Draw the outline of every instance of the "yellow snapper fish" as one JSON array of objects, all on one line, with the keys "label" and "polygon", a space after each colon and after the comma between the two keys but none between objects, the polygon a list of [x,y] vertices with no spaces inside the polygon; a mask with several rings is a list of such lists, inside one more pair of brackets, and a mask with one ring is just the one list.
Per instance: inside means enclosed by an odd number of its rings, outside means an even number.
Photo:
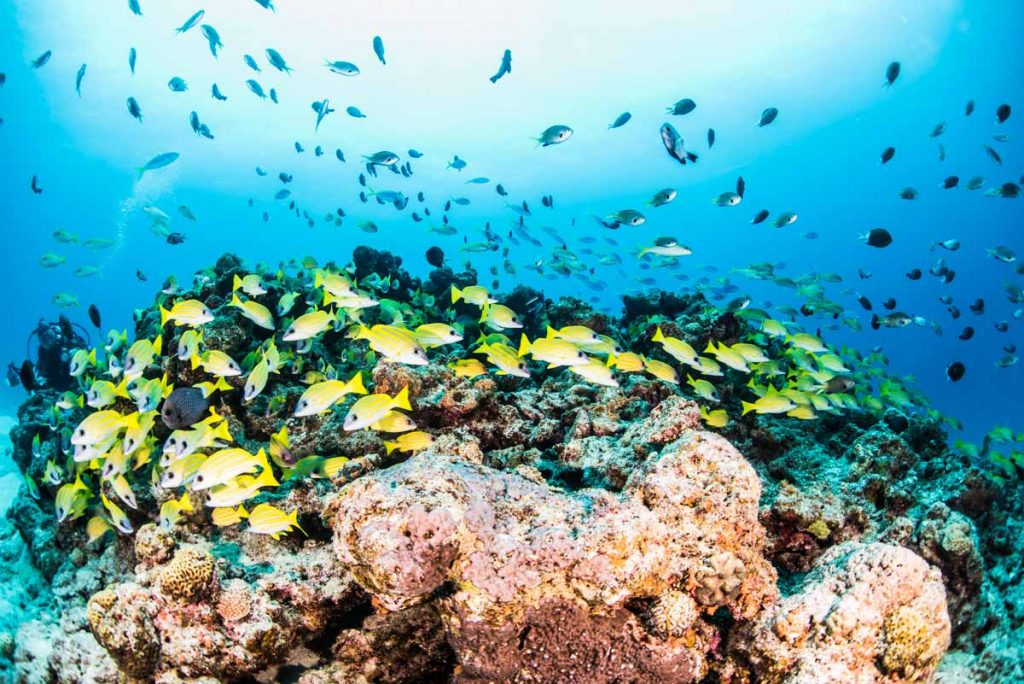
[{"label": "yellow snapper fish", "polygon": [[159,516],[160,520],[160,524],[163,528],[168,530],[172,529],[179,520],[183,513],[190,513],[194,510],[191,502],[189,493],[185,492],[180,498],[167,501],[161,507]]},{"label": "yellow snapper fish", "polygon": [[550,337],[536,339],[532,344],[524,333],[521,338],[517,355],[521,357],[529,353],[534,360],[549,363],[548,368],[579,366],[589,365],[590,361],[589,357],[583,352],[579,350],[573,342],[567,340]]},{"label": "yellow snapper fish", "polygon": [[282,337],[283,341],[299,341],[311,339],[325,331],[331,324],[333,317],[325,310],[315,310],[300,316],[289,325]]},{"label": "yellow snapper fish", "polygon": [[265,355],[262,355],[260,361],[257,362],[247,377],[243,390],[243,401],[248,402],[256,398],[264,389],[268,380],[270,371],[269,364]]},{"label": "yellow snapper fish", "polygon": [[232,298],[228,306],[239,309],[244,316],[259,327],[271,331],[275,330],[274,317],[271,311],[263,305],[253,300],[242,301],[236,293],[232,293]]},{"label": "yellow snapper fish", "polygon": [[90,366],[96,367],[97,363],[95,348],[87,350],[83,349],[75,350],[72,354],[69,363],[69,374],[73,377],[81,377]]},{"label": "yellow snapper fish", "polygon": [[225,507],[215,508],[212,513],[212,521],[215,526],[224,527],[235,525],[239,523],[244,519],[248,518],[250,513],[240,504],[237,508]]},{"label": "yellow snapper fish", "polygon": [[731,349],[739,354],[748,363],[763,363],[771,361],[761,348],[756,345],[749,343],[736,343],[731,346]]},{"label": "yellow snapper fish", "polygon": [[750,370],[744,357],[739,353],[721,343],[716,348],[713,341],[709,341],[704,353],[713,354],[719,362],[737,371],[749,374]]},{"label": "yellow snapper fish", "polygon": [[613,376],[611,364],[611,355],[608,362],[602,362],[600,359],[594,358],[589,359],[587,363],[582,365],[574,365],[569,367],[570,372],[575,374],[594,384],[612,387],[620,386],[618,382]]},{"label": "yellow snapper fish", "polygon": [[661,343],[663,349],[670,355],[678,361],[691,367],[695,367],[698,363],[698,356],[695,350],[686,341],[673,337],[666,337],[659,326],[655,334],[652,338],[653,342]]},{"label": "yellow snapper fish", "polygon": [[792,346],[807,352],[814,353],[826,352],[828,349],[818,337],[808,333],[798,333],[786,338],[786,341]]},{"label": "yellow snapper fish", "polygon": [[413,365],[428,365],[427,355],[416,339],[412,332],[402,327],[379,324],[369,328],[359,325],[355,339],[364,339],[369,341],[371,349],[379,353],[388,361]]},{"label": "yellow snapper fish", "polygon": [[251,297],[255,297],[266,293],[267,291],[262,285],[260,276],[257,274],[250,274],[240,278],[236,273],[233,278],[232,292],[234,292],[240,289],[246,294]]},{"label": "yellow snapper fish", "polygon": [[360,296],[351,280],[340,274],[333,274],[319,269],[314,275],[314,288],[321,289],[338,299],[354,298]]},{"label": "yellow snapper fish", "polygon": [[383,394],[377,394],[369,395],[360,399],[350,408],[343,425],[344,431],[354,431],[369,427],[383,418],[386,414],[395,409],[412,410],[408,394],[408,386],[406,386],[393,397]]},{"label": "yellow snapper fish", "polygon": [[761,414],[772,414],[785,413],[793,409],[797,406],[789,397],[779,393],[770,385],[766,394],[755,402],[751,403],[747,402],[741,402],[744,416],[752,411]]},{"label": "yellow snapper fish", "polygon": [[81,516],[85,509],[87,501],[91,495],[91,491],[81,480],[80,475],[76,475],[75,482],[66,484],[60,487],[55,498],[55,510],[58,524],[67,519],[74,519]]},{"label": "yellow snapper fish", "polygon": [[[557,330],[548,325],[545,337],[560,339],[570,342],[577,345],[598,345],[603,343],[604,339],[599,335],[588,327],[580,325],[570,325]],[[605,338],[611,341],[614,346],[614,341],[609,338]]]},{"label": "yellow snapper fish", "polygon": [[830,353],[826,353],[816,357],[818,362],[821,367],[833,373],[837,373],[841,374],[846,373],[851,373],[850,369],[846,367],[842,359],[837,355]]},{"label": "yellow snapper fish", "polygon": [[52,486],[56,486],[62,483],[63,477],[63,471],[52,460],[48,460],[44,472],[43,479]]},{"label": "yellow snapper fish", "polygon": [[384,444],[388,454],[396,450],[404,452],[413,453],[429,448],[433,443],[434,439],[433,435],[420,431],[404,433],[393,441],[385,441]]},{"label": "yellow snapper fish", "polygon": [[163,449],[164,453],[172,456],[171,460],[175,461],[184,458],[199,449],[223,446],[233,441],[227,423],[219,416],[211,416],[189,430],[174,430],[165,442]]},{"label": "yellow snapper fish", "polygon": [[697,396],[716,403],[720,403],[720,398],[716,388],[709,381],[702,379],[695,379],[691,376],[687,376],[687,383],[694,391]]},{"label": "yellow snapper fish", "polygon": [[90,414],[80,422],[73,432],[71,443],[75,445],[93,445],[105,442],[115,436],[125,425],[125,419],[120,413],[110,410],[102,410]]},{"label": "yellow snapper fish", "polygon": [[113,502],[108,499],[103,493],[99,493],[103,505],[106,509],[112,523],[117,530],[125,534],[130,534],[133,530],[131,522],[123,510]]},{"label": "yellow snapper fish", "polygon": [[320,471],[323,476],[329,478],[334,478],[342,469],[349,460],[347,457],[331,457],[333,458],[328,458],[321,464]]},{"label": "yellow snapper fish", "polygon": [[786,416],[804,420],[811,420],[817,418],[815,411],[809,406],[799,406],[786,412]]},{"label": "yellow snapper fish", "polygon": [[484,303],[480,322],[485,323],[493,329],[499,330],[508,329],[519,329],[523,327],[522,323],[516,313],[508,307],[497,303]]},{"label": "yellow snapper fish", "polygon": [[110,525],[103,517],[96,515],[89,519],[86,526],[87,536],[87,544],[91,544],[113,529]]},{"label": "yellow snapper fish", "polygon": [[177,350],[177,357],[180,361],[189,362],[193,370],[197,368],[200,360],[200,355],[199,348],[204,340],[202,330],[190,329],[183,332],[179,339]]},{"label": "yellow snapper fish", "polygon": [[73,459],[75,463],[83,463],[98,459],[104,458],[117,441],[117,435],[112,433],[105,441],[92,444],[84,444],[74,445],[73,454]]},{"label": "yellow snapper fish", "polygon": [[785,323],[774,319],[764,319],[761,324],[761,331],[765,334],[772,337],[785,337],[789,334]]},{"label": "yellow snapper fish", "polygon": [[297,403],[294,415],[300,417],[315,415],[322,413],[338,402],[345,396],[349,394],[367,394],[366,390],[362,380],[362,373],[358,372],[348,381],[328,380],[312,385],[305,390]]},{"label": "yellow snapper fish", "polygon": [[729,422],[729,417],[727,413],[724,409],[718,409],[710,411],[705,407],[700,406],[700,413],[702,420],[708,425],[712,427],[723,428],[727,426]]},{"label": "yellow snapper fish", "polygon": [[60,409],[65,410],[69,410],[76,407],[81,408],[85,406],[85,395],[76,394],[73,392],[65,391],[54,404]]},{"label": "yellow snapper fish", "polygon": [[624,351],[614,339],[605,335],[599,335],[597,342],[576,342],[577,346],[583,351],[589,354],[596,354],[606,356],[612,354],[619,354]]},{"label": "yellow snapper fish", "polygon": [[127,353],[123,369],[124,377],[130,381],[142,375],[145,370],[162,351],[162,337],[158,336],[152,341],[144,339],[138,340],[132,344]]},{"label": "yellow snapper fish", "polygon": [[231,377],[241,375],[241,369],[240,365],[224,352],[219,350],[210,350],[202,355],[202,359],[200,364],[204,371],[219,377]]},{"label": "yellow snapper fish", "polygon": [[249,515],[248,522],[248,531],[259,534],[269,534],[273,539],[277,540],[284,534],[296,528],[306,534],[297,521],[297,511],[288,514],[267,503],[262,503],[253,508]]},{"label": "yellow snapper fish", "polygon": [[629,373],[642,372],[645,368],[644,358],[640,355],[633,352],[623,352],[619,354],[613,354],[609,356],[609,364],[621,372]]},{"label": "yellow snapper fish", "polygon": [[123,449],[122,443],[115,442],[107,453],[100,471],[103,478],[110,479],[127,472],[129,465],[129,459]]},{"label": "yellow snapper fish", "polygon": [[137,501],[135,496],[128,481],[123,474],[119,474],[111,480],[111,486],[114,492],[121,501],[133,509],[138,509]]},{"label": "yellow snapper fish", "polygon": [[123,381],[118,385],[106,380],[95,380],[86,393],[86,403],[91,407],[97,409],[101,409],[115,402],[118,397],[129,398],[127,387],[127,381]]},{"label": "yellow snapper fish", "polygon": [[221,377],[217,377],[216,382],[201,382],[192,386],[200,390],[204,398],[208,398],[214,393],[218,391],[226,391],[235,389],[230,385]]},{"label": "yellow snapper fish", "polygon": [[160,474],[159,487],[166,489],[174,489],[180,486],[188,484],[192,479],[198,469],[205,461],[208,457],[199,451],[191,454],[173,462],[169,467]]},{"label": "yellow snapper fish", "polygon": [[181,300],[174,304],[170,310],[160,307],[161,329],[170,320],[177,326],[184,326],[197,327],[214,320],[214,315],[207,306],[200,301],[195,299]]},{"label": "yellow snapper fish", "polygon": [[429,323],[417,327],[413,332],[414,336],[421,346],[427,348],[450,344],[461,341],[464,337],[451,326],[443,323]]},{"label": "yellow snapper fish", "polygon": [[487,373],[487,370],[483,363],[477,359],[463,359],[447,365],[454,373],[458,377],[474,378]]},{"label": "yellow snapper fish", "polygon": [[349,297],[336,297],[327,291],[324,296],[324,306],[335,305],[339,308],[346,311],[350,317],[356,318],[354,312],[359,310],[376,306],[380,304],[378,300],[366,294],[359,294]]},{"label": "yellow snapper fish", "polygon": [[276,486],[280,484],[275,478],[271,470],[265,470],[256,477],[245,475],[240,476],[231,482],[211,489],[207,497],[205,506],[215,508],[235,507],[257,495],[262,488]]},{"label": "yellow snapper fish", "polygon": [[708,357],[701,356],[697,358],[698,364],[692,368],[703,375],[713,377],[722,377],[724,374],[718,362]]},{"label": "yellow snapper fish", "polygon": [[145,379],[136,379],[132,388],[129,393],[136,403],[139,413],[145,413],[155,409],[163,398],[167,397],[173,390],[173,386],[167,383],[168,377],[166,373],[161,378]]},{"label": "yellow snapper fish", "polygon": [[679,379],[676,370],[666,363],[655,359],[650,359],[643,356],[644,368],[650,375],[667,382],[678,385]]},{"label": "yellow snapper fish", "polygon": [[196,471],[192,480],[190,487],[192,491],[204,490],[219,485],[225,484],[239,475],[250,474],[258,469],[263,470],[271,467],[263,448],[254,455],[241,448],[229,448],[217,451],[210,455]]},{"label": "yellow snapper fish", "polygon": [[521,360],[515,349],[507,345],[499,343],[488,343],[480,346],[476,351],[485,354],[489,362],[499,369],[497,374],[509,375],[526,378],[531,377],[527,364]]},{"label": "yellow snapper fish", "polygon": [[451,298],[453,305],[461,300],[467,303],[482,307],[486,304],[490,304],[497,303],[497,300],[490,297],[488,290],[481,286],[471,286],[461,289],[452,284]]},{"label": "yellow snapper fish", "polygon": [[390,433],[396,433],[407,432],[413,430],[417,427],[415,421],[410,417],[397,411],[390,411],[375,423],[370,426],[372,430]]},{"label": "yellow snapper fish", "polygon": [[277,312],[278,316],[283,317],[287,315],[291,311],[295,304],[301,293],[297,292],[287,292],[280,297],[277,304]]}]

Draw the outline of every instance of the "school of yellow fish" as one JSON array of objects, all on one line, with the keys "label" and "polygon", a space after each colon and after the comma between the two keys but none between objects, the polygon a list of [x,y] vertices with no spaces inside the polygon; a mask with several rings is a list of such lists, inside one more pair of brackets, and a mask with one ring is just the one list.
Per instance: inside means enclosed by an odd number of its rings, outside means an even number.
[{"label": "school of yellow fish", "polygon": [[[134,529],[123,507],[138,509],[134,488],[146,485],[144,466],[150,464],[149,485],[176,493],[160,507],[159,524],[172,528],[182,516],[206,508],[217,527],[246,523],[248,531],[277,537],[299,528],[297,517],[266,503],[246,508],[259,493],[295,476],[334,477],[348,460],[345,456],[310,456],[291,463],[288,429],[283,427],[256,454],[236,445],[225,418],[212,403],[207,415],[186,429],[174,430],[161,445],[152,434],[162,401],[175,389],[160,370],[167,338],[178,337],[174,355],[209,378],[194,385],[207,399],[217,393],[242,391],[242,402],[252,402],[284,367],[307,386],[295,405],[293,417],[317,416],[353,397],[344,420],[344,431],[372,430],[392,436],[384,442],[387,451],[415,453],[431,446],[433,436],[416,428],[407,387],[393,396],[367,393],[361,371],[344,380],[322,359],[314,365],[308,354],[315,339],[329,330],[343,332],[354,348],[365,342],[371,352],[361,358],[415,366],[428,364],[428,350],[463,341],[462,332],[445,322],[426,322],[413,327],[404,324],[413,307],[375,298],[347,273],[314,268],[307,272],[309,310],[292,317],[302,294],[289,290],[276,301],[275,312],[257,300],[270,295],[260,274],[236,276],[228,308],[236,309],[259,329],[275,332],[241,362],[205,344],[203,326],[215,320],[215,314],[200,300],[167,298],[158,305],[163,335],[128,344],[126,332],[111,331],[102,349],[77,349],[69,364],[82,393],[66,392],[53,406],[51,426],[61,434],[66,463],[46,462],[45,485],[56,489],[56,515],[60,522],[90,515],[86,528],[91,542],[112,529],[127,535]],[[518,345],[508,336],[524,326],[521,317],[480,286],[451,287],[451,304],[476,307],[482,334],[464,357],[447,364],[456,376],[470,379],[490,372],[529,379],[532,361],[552,369],[565,368],[586,382],[609,387],[619,386],[618,374],[643,373],[686,390],[698,400],[704,422],[719,429],[731,422],[714,383],[728,371],[748,377],[741,414],[779,414],[805,420],[851,408],[883,411],[886,405],[907,407],[918,400],[870,359],[856,375],[850,366],[860,359],[847,349],[837,354],[817,336],[752,310],[738,313],[759,330],[732,346],[710,341],[702,352],[657,326],[650,338],[671,362],[625,350],[614,339],[578,324],[548,331],[533,341],[520,333]],[[378,306],[392,321],[367,327],[361,321],[361,310]],[[88,407],[94,410],[74,426],[66,420],[69,413]],[[881,398],[870,395],[871,380],[881,383]],[[41,453],[38,434],[32,450]],[[770,359],[768,348],[783,351]],[[272,276],[283,284],[283,270]]]}]

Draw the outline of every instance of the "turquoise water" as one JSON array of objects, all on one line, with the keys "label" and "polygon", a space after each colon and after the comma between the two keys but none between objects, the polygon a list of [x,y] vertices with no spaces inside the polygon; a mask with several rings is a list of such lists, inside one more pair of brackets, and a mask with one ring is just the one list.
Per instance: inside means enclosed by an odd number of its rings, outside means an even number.
[{"label": "turquoise water", "polygon": [[[623,292],[701,287],[724,302],[746,293],[755,307],[801,306],[797,292],[732,272],[753,262],[780,263],[779,276],[838,273],[843,282],[825,285],[827,296],[846,310],[840,317],[799,318],[832,343],[885,351],[894,372],[912,376],[938,409],[963,421],[966,438],[975,439],[999,423],[1020,429],[1022,366],[996,367],[1007,345],[1022,344],[1020,305],[1008,301],[1003,284],[1024,285],[1024,277],[985,251],[1002,244],[1024,257],[1021,201],[986,197],[985,190],[1021,178],[1022,6],[1009,2],[863,2],[854,4],[656,3],[513,3],[497,5],[380,2],[354,8],[335,3],[278,1],[272,13],[251,0],[187,5],[143,1],[139,17],[126,4],[8,2],[0,6],[0,69],[7,77],[0,91],[0,211],[8,289],[0,360],[21,363],[27,336],[40,318],[56,319],[55,293],[73,293],[81,305],[63,312],[90,330],[85,307],[96,304],[106,327],[129,327],[132,308],[148,305],[161,282],[172,273],[183,281],[228,250],[254,262],[306,256],[343,261],[359,243],[393,250],[415,274],[426,275],[425,249],[439,245],[454,264],[469,258],[489,285],[488,267],[497,266],[500,291],[525,281],[551,295],[576,294],[616,311]],[[383,170],[368,185],[412,197],[405,211],[358,200],[361,156],[392,149],[413,167],[410,179]],[[564,241],[595,272],[587,281],[529,269]],[[924,324],[874,332],[853,291],[871,299],[877,312],[887,297]],[[694,250],[673,268],[647,268],[633,253],[667,234]],[[510,223],[517,218],[494,189],[501,182],[511,202],[529,202],[528,230],[543,246],[509,244]],[[683,167],[666,154],[657,129],[670,121],[701,159]],[[198,26],[180,35],[173,31],[201,7],[225,44],[214,59]],[[593,219],[627,207],[645,212],[646,224],[609,231]],[[151,231],[146,204],[166,212],[185,243],[173,246]],[[58,228],[115,243],[97,252],[51,238]],[[504,239],[497,252],[460,253],[464,240],[481,243],[486,222]],[[563,144],[538,148],[533,138],[555,123],[571,126],[575,134]],[[800,215],[791,227],[749,224],[759,209]],[[739,207],[717,207],[709,200],[733,187],[741,174],[748,186]],[[177,162],[138,179],[134,170],[159,153],[180,152]],[[857,236],[882,225],[896,238],[885,250],[868,247]],[[457,234],[428,233],[429,224],[440,224],[446,198],[469,198],[446,213]],[[958,276],[946,285],[926,273],[941,255]],[[352,61],[362,72],[353,78],[330,73],[323,59]],[[651,210],[644,201],[666,186],[679,191],[674,203]],[[25,395],[21,387],[3,387],[0,405],[10,413]],[[248,91],[246,78],[277,90],[278,105]],[[267,63],[266,48],[276,49],[295,71],[285,75]],[[691,97],[698,107],[684,117],[667,115],[665,107]],[[310,103],[327,98],[335,110],[318,127]],[[505,48],[512,51],[512,73],[491,84]],[[195,134],[188,123],[191,110],[212,130],[213,141]],[[51,250],[68,261],[55,269],[40,268],[39,257]],[[966,364],[966,377],[954,385],[945,373],[953,360]],[[765,107],[778,107],[778,119],[764,129],[754,126]],[[892,88],[883,87],[886,66],[896,60],[903,68]],[[963,243],[957,252],[929,251],[931,243],[951,238]],[[1006,123],[996,124],[996,108],[1006,102],[1016,109]],[[142,107],[142,124],[129,115],[125,102],[130,95]],[[949,295],[963,315],[954,321],[938,297]],[[384,40],[386,66],[372,52],[375,34]],[[340,227],[322,220],[339,207],[347,214]],[[888,145],[897,148],[894,160],[880,167],[879,156]],[[921,191],[916,202],[897,198],[906,185]],[[633,118],[618,130],[607,126],[625,110]],[[292,200],[313,219],[313,227],[286,206]],[[455,154],[469,163],[462,172],[446,167]],[[433,213],[420,224],[409,217],[424,205]],[[956,190],[938,188],[950,174],[962,179]],[[184,78],[188,91],[172,93],[168,80]],[[962,185],[980,174],[984,188],[969,192]],[[76,268],[99,266],[99,275],[75,277]],[[53,57],[37,70],[30,63],[48,49]],[[1004,163],[995,165],[981,146],[996,148]],[[987,304],[981,316],[967,308],[980,296]],[[82,63],[88,64],[78,96],[74,81]],[[903,276],[912,267],[926,271],[920,282]],[[367,219],[380,227],[373,235],[356,227]],[[957,338],[967,324],[977,331],[969,342]],[[197,216],[194,224],[177,211],[183,203]],[[621,255],[622,265],[599,264],[609,254]],[[127,65],[131,47],[138,53],[134,76]],[[255,57],[260,74],[245,66],[244,54]],[[939,121],[947,124],[941,137],[928,136]],[[502,268],[504,246],[516,275]],[[706,144],[707,128],[717,131],[713,149]],[[963,116],[967,100],[977,103],[973,116]],[[228,100],[210,97],[214,81]],[[367,115],[358,119],[345,114],[350,105]],[[543,195],[554,196],[554,209],[542,207]],[[283,171],[295,179],[286,186],[276,177]],[[284,186],[292,197],[273,199]],[[44,192],[30,190],[33,175]]]}]

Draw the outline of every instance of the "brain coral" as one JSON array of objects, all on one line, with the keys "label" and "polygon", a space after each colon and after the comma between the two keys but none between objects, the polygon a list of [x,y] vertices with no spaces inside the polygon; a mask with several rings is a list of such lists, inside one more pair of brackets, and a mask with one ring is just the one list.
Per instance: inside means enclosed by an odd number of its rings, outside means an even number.
[{"label": "brain coral", "polygon": [[200,597],[204,590],[208,589],[214,576],[214,560],[212,555],[206,550],[195,548],[183,548],[177,552],[171,562],[161,570],[159,577],[159,584],[161,592],[166,596],[186,601],[192,601]]}]

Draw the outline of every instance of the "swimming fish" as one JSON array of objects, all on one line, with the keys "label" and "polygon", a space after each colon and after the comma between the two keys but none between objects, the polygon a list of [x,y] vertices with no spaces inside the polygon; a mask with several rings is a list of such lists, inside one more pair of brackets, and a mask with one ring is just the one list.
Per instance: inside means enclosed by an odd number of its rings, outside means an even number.
[{"label": "swimming fish", "polygon": [[374,36],[372,42],[373,51],[383,66],[386,64],[385,55],[385,51],[383,41],[380,36]]},{"label": "swimming fish", "polygon": [[631,112],[622,112],[607,128],[612,129],[618,128],[626,124],[632,117]]},{"label": "swimming fish", "polygon": [[136,170],[140,180],[146,172],[152,171],[166,167],[178,160],[180,154],[176,152],[167,152],[157,155],[152,158],[141,167]]},{"label": "swimming fish", "polygon": [[539,146],[544,147],[563,143],[573,135],[573,131],[570,127],[563,125],[553,125],[542,131],[538,137],[534,138],[538,143]]}]

